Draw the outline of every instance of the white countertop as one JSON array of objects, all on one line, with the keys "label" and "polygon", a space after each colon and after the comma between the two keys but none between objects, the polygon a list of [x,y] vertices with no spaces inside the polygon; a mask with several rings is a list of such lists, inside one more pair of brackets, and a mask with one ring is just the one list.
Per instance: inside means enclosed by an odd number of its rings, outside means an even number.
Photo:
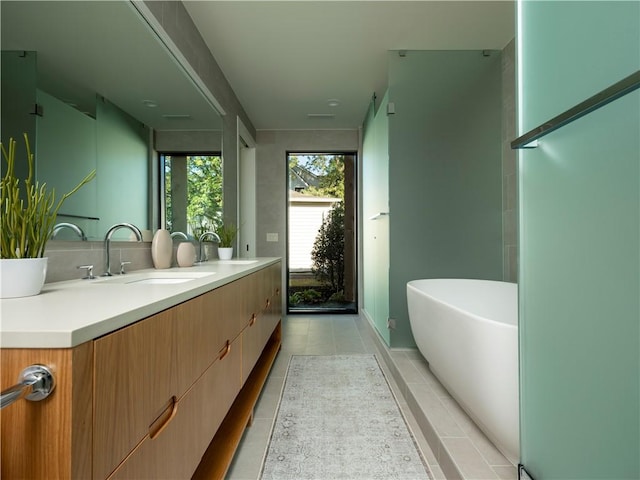
[{"label": "white countertop", "polygon": [[[40,294],[35,296],[0,300],[0,348],[66,348],[73,347],[111,332],[228,283],[279,261],[279,258],[256,258],[254,263],[246,263],[243,259],[228,261],[210,261],[194,267],[157,270],[153,269],[134,271],[123,276],[115,275],[109,278],[101,277],[94,280],[77,280],[45,284]],[[182,283],[162,284],[124,283],[147,275],[153,272],[165,274],[167,278],[185,276],[194,273],[200,277]]]}]

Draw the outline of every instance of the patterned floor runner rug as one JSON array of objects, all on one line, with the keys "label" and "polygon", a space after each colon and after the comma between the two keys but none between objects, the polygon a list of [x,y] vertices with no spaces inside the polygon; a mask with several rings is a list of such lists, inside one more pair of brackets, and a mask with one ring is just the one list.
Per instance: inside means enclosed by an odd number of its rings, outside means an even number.
[{"label": "patterned floor runner rug", "polygon": [[428,479],[425,464],[384,375],[374,355],[339,355],[335,356],[292,356],[289,366],[277,414],[261,472],[261,480],[357,480],[392,479],[415,480]]}]

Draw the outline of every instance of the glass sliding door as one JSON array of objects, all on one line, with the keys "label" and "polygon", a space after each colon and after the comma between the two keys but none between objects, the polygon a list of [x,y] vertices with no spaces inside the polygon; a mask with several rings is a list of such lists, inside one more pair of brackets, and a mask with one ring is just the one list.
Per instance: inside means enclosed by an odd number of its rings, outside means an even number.
[{"label": "glass sliding door", "polygon": [[355,153],[288,153],[288,242],[287,257],[288,279],[288,312],[357,313],[356,236]]}]

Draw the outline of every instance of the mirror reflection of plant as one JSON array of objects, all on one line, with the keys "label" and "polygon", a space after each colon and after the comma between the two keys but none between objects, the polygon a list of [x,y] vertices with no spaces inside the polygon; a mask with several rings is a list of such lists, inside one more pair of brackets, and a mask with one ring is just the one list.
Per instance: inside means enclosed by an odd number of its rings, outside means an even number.
[{"label": "mirror reflection of plant", "polygon": [[235,226],[235,224],[231,222],[225,223],[220,223],[215,232],[220,237],[220,242],[219,247],[228,248],[232,247],[236,236],[239,230],[239,228]]},{"label": "mirror reflection of plant", "polygon": [[204,218],[199,218],[193,219],[188,225],[189,231],[195,238],[199,238],[202,234],[206,232],[215,231],[215,225],[221,221],[221,212],[219,217],[214,219]]},{"label": "mirror reflection of plant", "polygon": [[[213,231],[215,225],[222,220],[222,198],[223,194],[222,177],[222,158],[218,155],[188,155],[185,157],[186,163],[187,203],[186,220],[189,232],[196,237],[207,231]],[[166,229],[173,231],[173,193],[175,189],[173,184],[174,176],[172,171],[174,156],[170,155],[164,155],[164,177]]]},{"label": "mirror reflection of plant", "polygon": [[222,160],[220,156],[206,155],[208,156],[187,156],[187,189],[188,193],[187,208],[187,224],[193,226],[194,232],[198,235],[213,230],[213,226],[219,223],[222,216],[223,184]]},{"label": "mirror reflection of plant", "polygon": [[55,189],[47,190],[46,183],[34,182],[34,156],[31,151],[26,132],[24,136],[28,166],[28,177],[22,181],[24,189],[21,193],[20,180],[14,175],[15,165],[16,142],[12,137],[9,141],[8,150],[0,143],[2,155],[7,164],[6,171],[0,182],[0,206],[2,212],[0,218],[0,257],[4,259],[21,258],[39,258],[43,257],[46,245],[52,234],[58,212],[65,200],[78,191],[81,187],[95,178],[96,174],[95,170],[89,173],[74,189],[67,193],[56,203]]}]

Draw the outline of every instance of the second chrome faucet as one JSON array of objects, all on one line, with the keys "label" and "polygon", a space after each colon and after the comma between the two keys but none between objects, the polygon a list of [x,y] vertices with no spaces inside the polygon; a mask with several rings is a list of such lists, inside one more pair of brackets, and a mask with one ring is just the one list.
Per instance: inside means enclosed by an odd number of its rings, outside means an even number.
[{"label": "second chrome faucet", "polygon": [[104,241],[105,259],[105,273],[101,276],[110,276],[114,275],[110,271],[110,245],[111,239],[114,233],[118,230],[122,228],[126,228],[132,231],[136,237],[138,242],[142,242],[142,234],[139,228],[134,225],[130,223],[118,223],[109,228],[106,233]]},{"label": "second chrome faucet", "polygon": [[214,239],[219,245],[220,241],[220,237],[216,233],[211,231],[208,231],[199,236],[199,258],[198,262],[201,263],[205,262],[207,260],[206,255],[203,248],[203,243],[206,238],[210,236],[214,238]]}]

